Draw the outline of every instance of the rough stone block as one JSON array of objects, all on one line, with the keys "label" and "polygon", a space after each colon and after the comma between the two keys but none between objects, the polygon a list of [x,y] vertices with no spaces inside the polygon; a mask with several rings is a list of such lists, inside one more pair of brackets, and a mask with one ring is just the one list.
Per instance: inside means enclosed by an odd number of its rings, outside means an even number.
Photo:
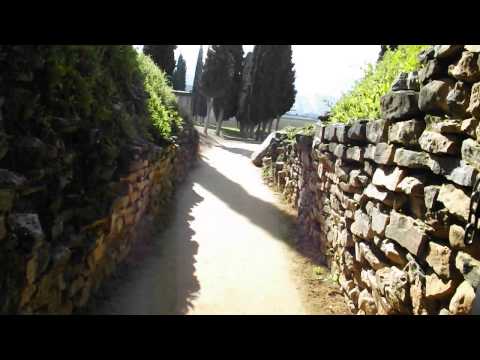
[{"label": "rough stone block", "polygon": [[449,92],[446,99],[448,107],[448,116],[460,119],[465,119],[469,117],[469,114],[467,113],[467,109],[469,106],[470,97],[471,89],[470,85],[459,81],[454,86]]},{"label": "rough stone block", "polygon": [[388,93],[381,98],[381,108],[382,118],[388,121],[398,121],[410,119],[420,115],[421,114],[418,105],[418,93],[414,91],[406,90],[408,91],[402,91],[392,92]]},{"label": "rough stone block", "polygon": [[362,142],[366,140],[366,134],[367,120],[360,120],[353,123],[348,131],[348,138],[351,140],[358,141],[362,141]]},{"label": "rough stone block", "polygon": [[425,122],[422,120],[413,119],[410,120],[398,122],[394,124],[389,128],[388,139],[389,143],[393,143],[400,144],[407,146],[418,146],[418,142],[420,137],[426,126]]},{"label": "rough stone block", "polygon": [[445,298],[449,296],[453,293],[454,289],[453,282],[452,280],[445,281],[441,279],[434,273],[426,276],[426,298],[430,300],[433,299],[437,300]]},{"label": "rough stone block", "polygon": [[417,257],[428,239],[427,230],[427,226],[421,222],[410,217],[401,214],[395,211],[392,211],[390,217],[390,221],[386,228],[385,235],[386,237],[395,241]]},{"label": "rough stone block", "polygon": [[430,241],[428,245],[428,251],[426,259],[427,263],[432,267],[436,274],[446,279],[450,278],[451,273],[450,270],[450,263],[451,251],[448,246],[444,246],[440,244]]},{"label": "rough stone block", "polygon": [[395,209],[399,209],[403,206],[407,199],[403,194],[399,194],[388,191],[383,191],[379,189],[373,184],[369,184],[365,189],[363,195],[368,198],[376,200],[381,202],[390,207]]},{"label": "rough stone block", "polygon": [[452,214],[458,217],[465,222],[467,221],[468,217],[470,202],[470,198],[466,195],[464,191],[451,184],[443,184],[440,189],[438,196],[438,201],[444,204],[447,210]]},{"label": "rough stone block", "polygon": [[458,139],[451,135],[443,135],[439,133],[430,131],[424,131],[420,137],[419,140],[420,147],[425,151],[430,153],[439,154],[447,154],[454,155],[459,153],[460,149],[459,143]]},{"label": "rough stone block", "polygon": [[369,240],[373,238],[373,233],[369,216],[360,210],[356,210],[354,218],[356,220],[352,224],[350,229],[353,234],[363,239]]},{"label": "rough stone block", "polygon": [[390,145],[386,143],[378,143],[375,148],[374,161],[379,164],[387,165],[391,165],[394,164],[394,160],[396,149],[395,145]]},{"label": "rough stone block", "polygon": [[477,288],[480,284],[480,261],[476,260],[470,255],[462,251],[459,251],[456,257],[455,261],[455,265],[457,269],[461,272],[465,279],[473,288]]},{"label": "rough stone block", "polygon": [[462,157],[463,161],[464,160],[471,165],[478,169],[480,169],[480,144],[474,140],[472,139],[467,139],[463,141],[461,149]]},{"label": "rough stone block", "polygon": [[453,223],[450,227],[449,232],[449,243],[452,248],[457,249],[465,248],[464,238],[465,232],[464,228],[458,225],[454,224]]},{"label": "rough stone block", "polygon": [[448,74],[458,80],[472,83],[480,81],[480,67],[479,54],[476,52],[464,51],[461,57],[456,64],[449,65],[448,70]]},{"label": "rough stone block", "polygon": [[[479,120],[480,120],[480,82],[476,83],[472,86],[470,99],[469,106],[467,110],[473,117]],[[477,138],[479,137],[477,131]]]},{"label": "rough stone block", "polygon": [[378,167],[375,172],[372,179],[372,184],[378,186],[382,186],[391,191],[397,191],[398,185],[403,179],[406,175],[406,171],[398,167],[389,167],[391,168],[383,167]]},{"label": "rough stone block", "polygon": [[428,114],[436,115],[441,116],[448,113],[449,110],[447,102],[447,98],[448,94],[453,87],[455,83],[449,79],[443,79],[441,80],[435,80],[427,84],[421,88],[418,101],[418,105],[421,111]]},{"label": "rough stone block", "polygon": [[457,288],[450,302],[449,307],[449,312],[453,315],[467,315],[471,313],[473,305],[475,300],[476,295],[474,289],[468,281],[463,281]]},{"label": "rough stone block", "polygon": [[371,121],[366,124],[366,137],[369,142],[375,144],[387,141],[388,137],[388,129],[391,122],[381,119],[377,120]]}]

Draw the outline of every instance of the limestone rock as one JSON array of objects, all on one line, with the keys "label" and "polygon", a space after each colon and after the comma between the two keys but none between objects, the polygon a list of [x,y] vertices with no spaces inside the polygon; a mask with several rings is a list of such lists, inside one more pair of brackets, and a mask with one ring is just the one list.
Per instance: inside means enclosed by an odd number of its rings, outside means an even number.
[{"label": "limestone rock", "polygon": [[445,278],[450,278],[450,263],[451,251],[448,246],[444,246],[434,242],[430,241],[428,245],[428,253],[426,259],[427,263],[432,267],[436,274]]},{"label": "limestone rock", "polygon": [[[470,100],[468,109],[467,110],[473,117],[480,120],[480,82],[476,83],[472,86],[472,87]],[[478,137],[478,132],[477,134],[477,139]]]},{"label": "limestone rock", "polygon": [[480,169],[480,144],[472,139],[467,139],[463,141],[461,149],[462,157],[462,159],[473,166],[478,169]]},{"label": "limestone rock", "polygon": [[435,54],[435,48],[432,46],[428,48],[421,51],[418,56],[418,59],[421,64],[425,64],[428,61],[434,58]]},{"label": "limestone rock", "polygon": [[448,74],[458,80],[463,81],[469,82],[474,83],[472,82],[480,81],[480,65],[479,54],[476,52],[464,51],[459,61],[454,65],[449,65],[448,70]]},{"label": "limestone rock", "polygon": [[336,134],[336,128],[335,124],[329,124],[325,127],[324,132],[324,138],[326,142],[335,142],[337,141]]},{"label": "limestone rock", "polygon": [[352,224],[350,229],[352,233],[360,238],[368,240],[373,238],[373,233],[369,216],[359,209],[359,210],[355,211],[355,220]]},{"label": "limestone rock", "polygon": [[388,129],[390,123],[385,120],[381,119],[379,120],[371,121],[366,124],[366,137],[369,142],[375,144],[382,142],[386,143],[388,136]]},{"label": "limestone rock", "polygon": [[471,137],[475,139],[477,138],[476,131],[480,123],[480,119],[471,118],[469,119],[463,120],[461,126],[461,131]]},{"label": "limestone rock", "polygon": [[335,124],[335,130],[336,138],[339,143],[346,143],[348,140],[347,134],[350,127],[349,125],[343,124]]},{"label": "limestone rock", "polygon": [[394,159],[396,150],[395,146],[387,144],[388,143],[378,143],[375,148],[374,161],[379,164],[387,165],[391,165],[394,163]]},{"label": "limestone rock", "polygon": [[445,134],[461,134],[462,132],[461,127],[461,123],[459,120],[451,119],[444,119],[439,121],[435,121],[432,125],[432,126],[431,130],[438,133]]},{"label": "limestone rock", "polygon": [[360,162],[363,161],[364,153],[364,149],[361,147],[357,146],[353,146],[346,149],[346,153],[345,157],[347,160]]},{"label": "limestone rock", "polygon": [[385,214],[384,214],[376,207],[372,208],[371,223],[372,231],[376,234],[380,236],[383,236],[385,232],[386,226],[388,225],[389,221],[389,216]]},{"label": "limestone rock", "polygon": [[425,128],[425,121],[413,119],[411,120],[398,122],[392,125],[389,129],[388,139],[389,143],[395,143],[404,145],[409,146],[413,146],[417,145],[419,140],[420,136]]},{"label": "limestone rock", "polygon": [[468,281],[463,281],[457,288],[450,302],[449,306],[449,310],[452,315],[466,315],[470,314],[475,300],[476,295],[474,289]]},{"label": "limestone rock", "polygon": [[361,252],[362,256],[362,257],[374,270],[378,270],[383,268],[387,265],[384,263],[374,254],[369,245],[363,242],[359,242],[359,248]]},{"label": "limestone rock", "polygon": [[451,59],[459,55],[463,50],[463,45],[436,45],[434,46],[435,52],[435,58],[440,59]]},{"label": "limestone rock", "polygon": [[399,247],[392,242],[388,240],[385,239],[380,245],[380,249],[390,261],[399,266],[404,267],[407,263],[404,253]]},{"label": "limestone rock", "polygon": [[[384,296],[387,301],[387,304],[380,302],[382,306],[386,305],[393,308],[394,311],[398,313],[409,313],[408,306],[408,281],[406,273],[394,266],[392,267],[385,267],[377,271],[375,276],[379,293]],[[390,312],[384,308],[385,309],[388,314]]]},{"label": "limestone rock", "polygon": [[427,226],[421,222],[410,217],[401,214],[395,211],[392,211],[390,217],[390,221],[386,228],[385,235],[386,237],[395,241],[417,257],[428,239],[427,230]]},{"label": "limestone rock", "polygon": [[464,192],[464,191],[451,184],[443,184],[439,192],[438,197],[438,201],[444,204],[444,205],[450,213],[458,217],[467,223],[470,203],[470,199]]},{"label": "limestone rock", "polygon": [[392,92],[388,93],[381,98],[381,110],[382,116],[385,120],[398,121],[410,119],[420,115],[420,111],[418,105],[418,93],[414,91],[408,90],[406,91],[402,91]]},{"label": "limestone rock", "polygon": [[397,187],[397,191],[398,190],[408,195],[414,195],[423,196],[424,194],[424,181],[418,176],[408,176],[403,178],[400,182]]},{"label": "limestone rock", "polygon": [[470,255],[462,251],[459,251],[456,257],[455,261],[455,265],[458,270],[462,273],[465,279],[472,287],[477,288],[480,284],[480,261],[476,260]]},{"label": "limestone rock", "polygon": [[376,146],[371,144],[368,144],[365,148],[364,153],[364,157],[365,159],[374,160],[375,154]]},{"label": "limestone rock", "polygon": [[398,185],[403,179],[406,175],[406,171],[398,167],[387,168],[385,167],[378,167],[375,172],[372,179],[372,184],[378,186],[382,186],[386,188],[391,191],[397,191]]},{"label": "limestone rock", "polygon": [[360,292],[358,299],[358,308],[365,312],[366,315],[374,315],[377,313],[377,309],[373,296],[369,293],[367,289],[365,289]]},{"label": "limestone rock", "polygon": [[449,92],[446,99],[448,107],[448,112],[449,116],[454,117],[460,119],[465,119],[469,117],[467,110],[469,106],[471,87],[464,82],[458,81],[454,86]]},{"label": "limestone rock", "polygon": [[448,94],[455,84],[449,79],[443,79],[441,80],[434,80],[430,82],[421,88],[419,95],[418,105],[421,111],[428,114],[437,115],[441,116],[448,113],[449,107],[448,109],[447,98]]},{"label": "limestone rock", "polygon": [[254,165],[261,167],[262,165],[262,160],[269,152],[271,148],[271,145],[276,141],[275,139],[277,135],[278,132],[272,132],[271,134],[267,136],[267,137],[256,151],[251,155],[251,159]]},{"label": "limestone rock", "polygon": [[358,141],[362,141],[362,142],[366,140],[366,133],[367,121],[365,120],[360,120],[353,123],[348,131],[348,138],[351,140]]},{"label": "limestone rock", "polygon": [[452,154],[450,155],[458,154],[460,150],[457,139],[449,135],[443,135],[439,133],[435,132],[428,131],[424,131],[419,139],[419,142],[421,149],[430,153],[439,154]]},{"label": "limestone rock", "polygon": [[464,228],[458,225],[454,224],[453,223],[450,227],[449,232],[449,243],[452,248],[456,249],[465,248],[464,238],[465,232]]},{"label": "limestone rock", "polygon": [[394,159],[394,163],[400,166],[405,167],[416,169],[422,169],[420,168],[428,169],[431,161],[430,157],[427,153],[414,151],[401,148],[399,148],[395,153]]},{"label": "limestone rock", "polygon": [[334,152],[333,152],[335,156],[341,159],[345,159],[346,157],[346,152],[347,148],[345,145],[341,144],[337,144],[337,145],[335,148]]},{"label": "limestone rock", "polygon": [[426,299],[442,299],[452,294],[454,289],[452,280],[444,281],[438,277],[435,273],[426,276]]},{"label": "limestone rock", "polygon": [[407,200],[403,194],[399,194],[388,191],[383,191],[379,189],[373,184],[369,184],[365,189],[363,195],[367,197],[381,202],[390,207],[396,209],[400,209]]},{"label": "limestone rock", "polygon": [[399,74],[392,84],[391,90],[394,91],[407,90],[411,90],[418,91],[419,89],[418,73],[419,72],[415,71],[414,72],[406,73],[404,72]]},{"label": "limestone rock", "polygon": [[419,71],[419,80],[420,84],[425,84],[429,81],[433,79],[438,79],[447,76],[447,67],[443,63],[436,59],[432,59],[425,64]]}]

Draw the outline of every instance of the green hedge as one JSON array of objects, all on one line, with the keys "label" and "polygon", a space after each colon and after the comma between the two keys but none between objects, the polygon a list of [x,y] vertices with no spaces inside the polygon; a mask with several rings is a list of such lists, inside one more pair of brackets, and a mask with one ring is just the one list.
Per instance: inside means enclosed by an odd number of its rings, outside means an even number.
[{"label": "green hedge", "polygon": [[352,90],[342,96],[331,109],[331,114],[330,121],[346,123],[358,119],[378,119],[380,116],[380,98],[387,93],[396,77],[402,72],[408,72],[416,70],[420,67],[418,59],[418,53],[430,45],[400,45],[396,51],[388,50],[385,54],[381,61],[374,65],[369,64],[365,70],[362,78],[356,82]]}]

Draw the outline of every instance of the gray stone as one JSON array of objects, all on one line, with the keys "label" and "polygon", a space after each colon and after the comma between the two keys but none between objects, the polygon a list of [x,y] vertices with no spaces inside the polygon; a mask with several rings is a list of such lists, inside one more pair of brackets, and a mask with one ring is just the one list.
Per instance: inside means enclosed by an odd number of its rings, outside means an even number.
[{"label": "gray stone", "polygon": [[271,150],[271,147],[274,142],[276,142],[276,137],[278,132],[272,132],[272,133],[267,136],[267,137],[256,151],[252,153],[251,158],[253,164],[258,167],[261,167],[263,163],[263,158],[268,155]]},{"label": "gray stone", "polygon": [[420,147],[425,151],[436,154],[449,154],[454,155],[459,153],[460,149],[458,143],[458,139],[450,135],[443,135],[439,133],[430,131],[424,131],[420,137],[419,140]]},{"label": "gray stone", "polygon": [[335,132],[336,136],[338,142],[343,143],[347,143],[348,141],[347,134],[350,127],[349,125],[343,124],[336,124],[335,128]]},{"label": "gray stone", "polygon": [[45,237],[39,218],[37,214],[23,213],[12,213],[8,218],[8,225],[12,232],[16,234],[21,247],[27,251],[36,249],[45,241]]},{"label": "gray stone", "polygon": [[401,214],[395,211],[392,211],[390,217],[390,221],[386,228],[385,235],[386,237],[395,241],[400,245],[416,256],[417,256],[423,248],[428,238],[427,231],[428,227],[421,222],[410,217]]},{"label": "gray stone", "polygon": [[353,123],[348,131],[348,138],[351,140],[358,141],[362,141],[362,142],[366,140],[366,133],[367,121],[365,120],[361,120]]},{"label": "gray stone", "polygon": [[356,220],[352,224],[350,229],[353,234],[363,239],[369,240],[373,238],[373,233],[371,225],[369,216],[360,210],[356,210],[354,218]]},{"label": "gray stone", "polygon": [[347,160],[360,162],[363,161],[364,154],[364,150],[362,147],[358,146],[353,146],[348,148],[347,147],[345,157]]},{"label": "gray stone", "polygon": [[369,245],[363,242],[360,242],[358,246],[361,252],[362,256],[362,258],[366,260],[366,261],[374,270],[378,270],[383,268],[387,265],[383,262],[374,254]]},{"label": "gray stone", "polygon": [[448,116],[460,119],[465,119],[469,117],[469,115],[467,112],[467,108],[469,107],[470,95],[471,90],[470,85],[468,85],[464,82],[458,81],[454,86],[449,92],[446,99],[448,108]]},{"label": "gray stone", "polygon": [[460,54],[463,50],[463,45],[434,45],[435,54],[435,58],[448,60],[453,58]]},{"label": "gray stone", "polygon": [[325,125],[323,124],[320,121],[315,124],[315,138],[316,138],[321,142],[323,142],[324,138]]},{"label": "gray stone", "polygon": [[369,184],[364,190],[363,195],[368,198],[376,200],[381,202],[390,207],[395,209],[399,209],[406,203],[407,199],[404,194],[399,194],[388,191],[384,191],[380,190],[373,184]]},{"label": "gray stone", "polygon": [[324,134],[324,140],[327,142],[335,142],[337,141],[336,134],[336,128],[335,124],[329,124],[325,127]]},{"label": "gray stone", "polygon": [[442,120],[434,122],[431,129],[432,131],[443,134],[460,134],[462,133],[461,126],[461,122],[460,120],[450,119],[442,119]]},{"label": "gray stone", "polygon": [[398,122],[394,124],[389,128],[389,132],[388,139],[389,143],[395,143],[404,145],[409,146],[414,146],[418,145],[418,141],[422,133],[426,126],[424,120],[419,120],[413,119],[406,121]]},{"label": "gray stone", "polygon": [[377,312],[377,308],[374,299],[367,289],[363,289],[360,293],[358,299],[358,308],[363,311],[364,311],[366,315],[375,315]]},{"label": "gray stone", "polygon": [[418,218],[420,219],[424,219],[427,210],[426,209],[423,196],[411,195],[409,197],[408,203],[410,211]]},{"label": "gray stone", "polygon": [[389,221],[389,215],[383,214],[378,208],[374,207],[372,210],[371,219],[371,223],[372,231],[376,234],[380,236],[384,236],[386,227],[388,225]]},{"label": "gray stone", "polygon": [[438,197],[438,201],[444,204],[444,205],[449,212],[462,220],[466,222],[468,218],[470,199],[464,192],[464,191],[451,184],[443,184],[439,192]]},{"label": "gray stone", "polygon": [[386,239],[381,242],[379,249],[384,253],[387,258],[395,264],[401,266],[402,268],[407,264],[407,260],[405,256],[404,251],[394,243]]},{"label": "gray stone", "polygon": [[463,120],[461,124],[461,131],[471,137],[475,139],[477,138],[477,136],[476,131],[480,123],[480,119],[471,118],[469,119]]},{"label": "gray stone", "polygon": [[[334,142],[330,142],[328,146],[328,151],[332,153],[332,155],[335,151],[338,144],[339,145],[338,143]],[[344,146],[343,144],[342,146]]]},{"label": "gray stone", "polygon": [[424,194],[424,183],[423,179],[418,176],[407,176],[402,179],[398,185],[396,189],[406,194],[407,195],[412,195],[423,196]]},{"label": "gray stone", "polygon": [[434,80],[430,82],[421,88],[419,96],[418,105],[421,111],[428,114],[437,115],[441,116],[448,113],[449,110],[447,102],[447,98],[448,94],[453,87],[455,83],[450,79],[444,79],[440,80]]},{"label": "gray stone", "polygon": [[454,289],[452,280],[444,281],[438,277],[435,273],[426,276],[426,298],[430,300],[434,299],[437,300],[443,299],[453,294]]},{"label": "gray stone", "polygon": [[440,186],[434,185],[432,185],[424,187],[424,196],[426,209],[430,211],[434,210],[438,207],[437,202],[438,195],[440,191]]},{"label": "gray stone", "polygon": [[461,272],[465,279],[473,288],[477,288],[480,284],[480,261],[476,260],[470,255],[462,251],[459,251],[456,257],[455,261],[455,265],[457,269]]},{"label": "gray stone", "polygon": [[480,65],[479,54],[476,52],[464,51],[459,61],[455,64],[449,65],[448,70],[448,74],[458,80],[472,83],[475,82],[480,81]]},{"label": "gray stone", "polygon": [[395,145],[391,145],[384,143],[378,143],[375,148],[374,160],[376,163],[386,165],[390,165],[394,164],[394,160],[396,149]]},{"label": "gray stone", "polygon": [[363,164],[363,171],[369,176],[373,176],[373,174],[375,170],[375,165],[368,161],[364,161]]},{"label": "gray stone", "polygon": [[347,148],[346,146],[342,144],[338,144],[335,148],[334,152],[333,152],[335,156],[341,159],[345,159],[346,157],[346,152]]},{"label": "gray stone", "polygon": [[400,166],[417,169],[428,169],[431,161],[430,157],[427,153],[414,151],[400,148],[395,152],[394,163]]},{"label": "gray stone", "polygon": [[477,170],[465,163],[463,160],[447,158],[435,158],[430,167],[433,172],[439,175],[442,175],[449,180],[459,185],[468,187],[473,185],[477,176]]},{"label": "gray stone", "polygon": [[375,278],[379,294],[385,297],[386,302],[382,302],[380,298],[376,298],[377,302],[377,306],[383,308],[384,313],[391,313],[395,312],[404,314],[409,313],[408,278],[406,273],[394,266],[390,267],[385,267],[377,271],[375,275]]},{"label": "gray stone", "polygon": [[471,314],[474,303],[476,296],[474,289],[468,281],[463,281],[457,288],[450,302],[449,307],[449,312],[453,315],[467,315]]},{"label": "gray stone", "polygon": [[[471,95],[468,109],[467,110],[473,117],[479,120],[480,120],[480,82],[473,84],[471,91]],[[477,132],[477,138],[479,138],[478,133],[478,129]]]},{"label": "gray stone", "polygon": [[408,73],[404,72],[401,72],[394,81],[391,87],[391,91],[408,90],[409,90],[408,86],[407,85]]},{"label": "gray stone", "polygon": [[390,122],[382,119],[378,119],[380,120],[371,121],[366,124],[366,137],[369,142],[375,144],[382,142],[386,142],[388,137],[388,130]]},{"label": "gray stone", "polygon": [[463,227],[455,224],[450,225],[449,234],[449,243],[452,248],[456,249],[460,249],[465,248],[464,238],[465,234],[465,231]]},{"label": "gray stone", "polygon": [[426,259],[427,263],[432,267],[436,274],[447,279],[450,278],[451,273],[450,270],[450,263],[451,251],[448,246],[444,246],[440,244],[430,241],[428,245],[428,251]]},{"label": "gray stone", "polygon": [[391,191],[396,191],[399,184],[406,175],[406,170],[396,167],[389,167],[391,168],[383,167],[378,167],[375,172],[372,179],[372,184],[378,186],[382,186],[386,188]]},{"label": "gray stone", "polygon": [[447,67],[441,62],[435,59],[432,59],[425,64],[419,71],[419,80],[420,84],[425,84],[432,79],[436,79],[447,76]]},{"label": "gray stone", "polygon": [[417,117],[421,114],[418,106],[418,102],[419,96],[417,92],[409,90],[402,91],[392,92],[388,93],[381,98],[381,109],[382,117],[386,120],[396,121],[405,120]]},{"label": "gray stone", "polygon": [[365,159],[374,160],[374,158],[376,146],[371,144],[368,144],[365,148],[364,157]]},{"label": "gray stone", "polygon": [[461,149],[462,157],[462,159],[476,168],[480,170],[480,144],[472,139],[467,139],[463,141]]}]

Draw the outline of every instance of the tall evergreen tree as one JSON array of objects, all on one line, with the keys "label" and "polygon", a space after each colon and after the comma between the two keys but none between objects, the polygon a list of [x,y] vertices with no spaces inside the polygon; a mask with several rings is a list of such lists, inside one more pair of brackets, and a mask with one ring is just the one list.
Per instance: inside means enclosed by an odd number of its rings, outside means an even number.
[{"label": "tall evergreen tree", "polygon": [[191,99],[192,107],[192,115],[195,117],[205,117],[207,113],[207,102],[205,96],[199,91],[200,81],[202,75],[203,69],[203,46],[201,45],[199,50],[196,67],[193,85],[192,90],[192,101]]},{"label": "tall evergreen tree", "polygon": [[242,77],[241,86],[238,99],[238,108],[236,116],[237,120],[239,123],[241,136],[248,136],[250,130],[254,125],[253,121],[251,121],[250,114],[251,97],[252,93],[254,73],[254,64],[253,53],[249,52],[246,56],[244,60],[243,72]]},{"label": "tall evergreen tree", "polygon": [[183,54],[180,54],[178,59],[176,68],[173,74],[172,81],[173,88],[176,90],[185,91],[186,83],[186,63],[182,55]]},{"label": "tall evergreen tree", "polygon": [[223,45],[211,45],[208,51],[201,79],[200,80],[200,90],[204,96],[208,97],[207,110],[207,114],[204,127],[204,133],[207,134],[209,116],[213,107],[213,100],[224,96],[230,87],[233,80],[234,72],[234,59],[227,47]]},{"label": "tall evergreen tree", "polygon": [[177,47],[177,45],[144,45],[143,52],[151,57],[155,64],[166,73],[171,80],[175,67],[175,60],[174,51]]},{"label": "tall evergreen tree", "polygon": [[235,116],[238,110],[238,98],[241,86],[243,65],[243,45],[224,45],[233,57],[234,63],[234,72],[232,82],[230,88],[226,91],[225,96],[214,99],[214,109],[217,119],[217,125],[216,134],[219,135],[221,127],[223,121]]}]

